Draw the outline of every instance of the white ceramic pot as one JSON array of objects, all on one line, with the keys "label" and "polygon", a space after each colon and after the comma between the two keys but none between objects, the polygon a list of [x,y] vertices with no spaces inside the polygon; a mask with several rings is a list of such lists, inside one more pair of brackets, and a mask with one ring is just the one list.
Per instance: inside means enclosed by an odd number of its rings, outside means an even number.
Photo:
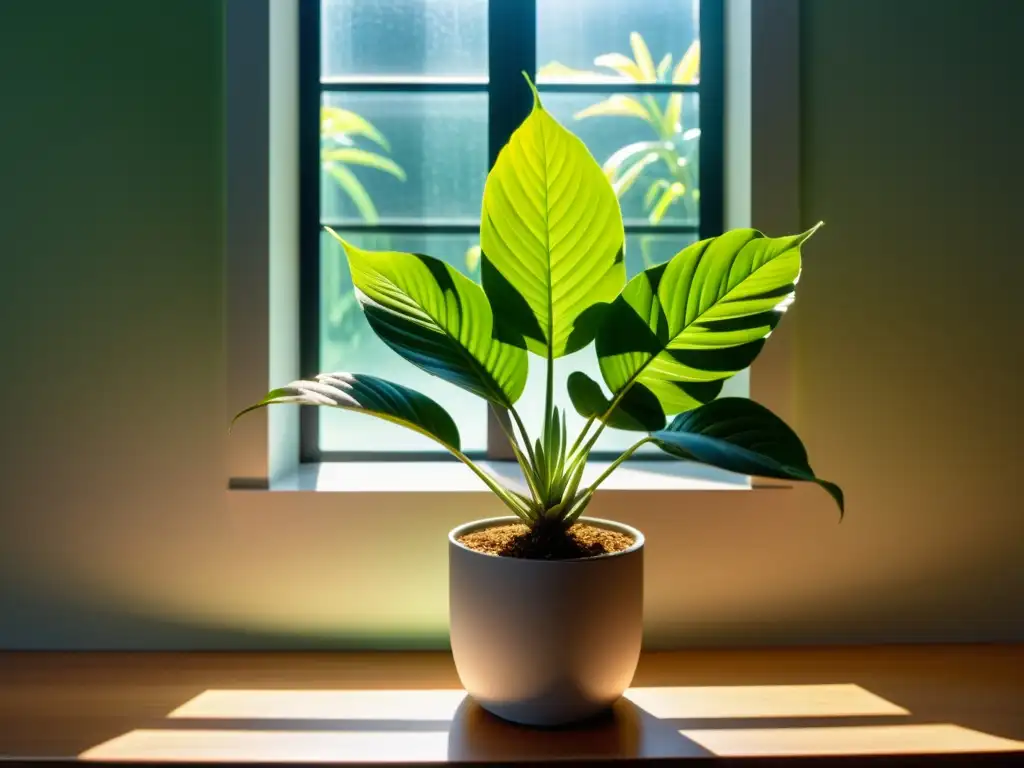
[{"label": "white ceramic pot", "polygon": [[450,628],[453,656],[462,685],[482,707],[504,719],[528,725],[554,726],[585,719],[609,708],[631,684],[641,649],[643,588],[643,536],[638,530],[612,521],[584,518],[581,522],[626,534],[635,540],[632,546],[619,552],[576,560],[549,561],[502,557],[476,552],[457,542],[460,536],[489,527],[520,522],[514,517],[481,520],[455,528],[449,535]]}]

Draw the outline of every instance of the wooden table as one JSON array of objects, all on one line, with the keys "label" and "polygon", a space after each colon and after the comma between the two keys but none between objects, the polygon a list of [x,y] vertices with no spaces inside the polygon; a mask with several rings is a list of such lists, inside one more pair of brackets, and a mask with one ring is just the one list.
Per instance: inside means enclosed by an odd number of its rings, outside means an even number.
[{"label": "wooden table", "polygon": [[1024,765],[1024,646],[907,647],[655,653],[644,655],[632,689],[608,716],[580,727],[558,730],[531,730],[498,721],[463,696],[449,655],[441,653],[315,654],[0,654],[0,761],[184,762],[397,764],[442,762],[480,764],[565,761],[637,763],[659,761],[714,765]]}]

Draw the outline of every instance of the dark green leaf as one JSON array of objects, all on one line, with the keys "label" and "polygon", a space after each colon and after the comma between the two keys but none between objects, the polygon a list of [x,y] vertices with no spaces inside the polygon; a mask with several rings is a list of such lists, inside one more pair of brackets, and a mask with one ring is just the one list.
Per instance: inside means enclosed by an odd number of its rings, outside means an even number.
[{"label": "dark green leaf", "polygon": [[451,449],[460,450],[460,436],[456,425],[448,413],[432,399],[407,387],[365,374],[325,373],[316,376],[314,380],[301,380],[271,391],[259,402],[240,412],[233,421],[252,410],[274,404],[289,404],[324,406],[365,413],[417,431]]},{"label": "dark green leaf", "polygon": [[403,357],[424,370],[505,408],[515,403],[523,392],[527,376],[527,357],[521,338],[518,345],[495,339],[492,310],[482,289],[449,265],[429,256],[396,252],[363,251],[338,238],[345,249],[360,302],[371,327],[384,342]]},{"label": "dark green leaf", "polygon": [[[605,422],[608,426],[623,430],[649,432],[665,427],[665,416],[657,399],[651,392],[640,384],[631,388]],[[586,418],[600,419],[612,405],[610,399],[604,395],[599,384],[584,373],[578,371],[570,374],[567,383],[570,398],[577,413]]]},{"label": "dark green leaf", "polygon": [[816,477],[809,463],[806,451],[798,436],[777,416],[763,406],[745,398],[722,398],[676,417],[669,426],[651,434],[657,445],[665,451],[679,458],[695,461],[742,474],[817,483],[832,496],[842,513],[844,509],[844,496],[839,486]]}]

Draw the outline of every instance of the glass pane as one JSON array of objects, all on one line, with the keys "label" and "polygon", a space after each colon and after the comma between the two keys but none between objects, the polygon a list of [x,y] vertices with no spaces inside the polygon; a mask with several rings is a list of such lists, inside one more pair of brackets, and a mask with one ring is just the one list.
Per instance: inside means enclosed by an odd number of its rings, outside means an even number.
[{"label": "glass pane", "polygon": [[698,95],[693,93],[657,94],[642,93],[601,95],[572,93],[542,93],[544,105],[553,116],[582,139],[597,160],[610,174],[619,197],[627,228],[632,221],[655,224],[697,224],[699,219],[699,126]]},{"label": "glass pane", "polygon": [[464,219],[478,221],[488,161],[487,96],[483,94],[421,93],[325,93],[321,124],[322,144],[321,209],[324,220],[374,221],[381,220]]},{"label": "glass pane", "polygon": [[551,0],[537,0],[537,50],[538,82],[625,80],[644,82],[696,82],[699,74],[699,0]]},{"label": "glass pane", "polygon": [[321,0],[321,20],[322,75],[327,78],[361,76],[412,79],[427,77],[476,76],[487,77],[487,0],[333,0]]},{"label": "glass pane", "polygon": [[[321,238],[321,334],[320,351],[323,370],[366,373],[401,383],[423,393],[439,402],[457,422],[464,451],[485,450],[487,410],[483,401],[444,381],[422,371],[394,352],[375,336],[355,299],[349,271],[341,246],[325,232]],[[330,409],[320,409],[320,448],[326,451],[444,451],[427,438],[392,424],[364,415]],[[478,261],[467,251],[479,241],[475,235],[408,235],[351,233],[343,235],[353,244],[368,249],[426,253],[445,260],[468,275],[478,279]]]},{"label": "glass pane", "polygon": [[[629,278],[648,267],[665,262],[696,239],[695,235],[626,235],[626,259]],[[554,387],[556,404],[568,414],[567,428],[571,441],[583,427],[585,420],[576,413],[567,392],[566,383],[569,375],[574,371],[582,371],[604,386],[594,348],[591,346],[555,361],[555,380]],[[537,435],[543,422],[545,379],[544,362],[542,358],[530,355],[531,368],[526,390],[517,407],[530,433]],[[620,453],[641,438],[642,434],[611,429],[606,429],[595,446],[595,451]],[[745,371],[726,382],[722,395],[747,397],[749,393],[749,373]],[[652,446],[643,446],[636,455],[661,455],[662,451]]]}]

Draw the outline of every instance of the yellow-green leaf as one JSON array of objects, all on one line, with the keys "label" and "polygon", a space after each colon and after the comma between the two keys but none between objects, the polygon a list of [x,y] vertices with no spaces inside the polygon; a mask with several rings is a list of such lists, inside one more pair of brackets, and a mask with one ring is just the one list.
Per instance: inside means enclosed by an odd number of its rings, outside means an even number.
[{"label": "yellow-green leaf", "polygon": [[602,54],[594,59],[595,66],[600,66],[608,68],[636,82],[644,82],[644,75],[637,63],[625,55],[618,53]]},{"label": "yellow-green leaf", "polygon": [[525,338],[530,351],[559,358],[591,342],[595,328],[581,316],[596,303],[611,301],[625,282],[623,223],[614,191],[601,169],[582,142],[560,124],[544,109],[536,95],[534,109],[501,151],[485,185],[481,226],[483,284],[500,324]]},{"label": "yellow-green leaf", "polygon": [[329,136],[340,134],[349,136],[360,135],[368,138],[386,150],[390,151],[389,143],[382,133],[368,120],[352,111],[330,106],[323,106],[321,110],[320,135]]},{"label": "yellow-green leaf", "polygon": [[650,52],[643,38],[639,33],[634,31],[630,35],[630,42],[636,63],[645,82],[654,82],[657,78],[657,72]]},{"label": "yellow-green leaf", "polygon": [[332,149],[322,149],[321,154],[321,160],[327,162],[339,162],[351,165],[357,165],[374,168],[390,174],[403,181],[407,178],[404,170],[390,159],[373,152],[351,147],[343,147]]},{"label": "yellow-green leaf", "polygon": [[698,40],[692,43],[686,52],[677,64],[673,72],[672,82],[676,84],[689,84],[696,83],[699,75],[700,61],[700,41]]},{"label": "yellow-green leaf", "polygon": [[632,97],[620,94],[615,94],[602,101],[581,110],[573,116],[577,119],[584,119],[599,116],[623,116],[636,117],[651,122],[652,117],[648,109]]}]

